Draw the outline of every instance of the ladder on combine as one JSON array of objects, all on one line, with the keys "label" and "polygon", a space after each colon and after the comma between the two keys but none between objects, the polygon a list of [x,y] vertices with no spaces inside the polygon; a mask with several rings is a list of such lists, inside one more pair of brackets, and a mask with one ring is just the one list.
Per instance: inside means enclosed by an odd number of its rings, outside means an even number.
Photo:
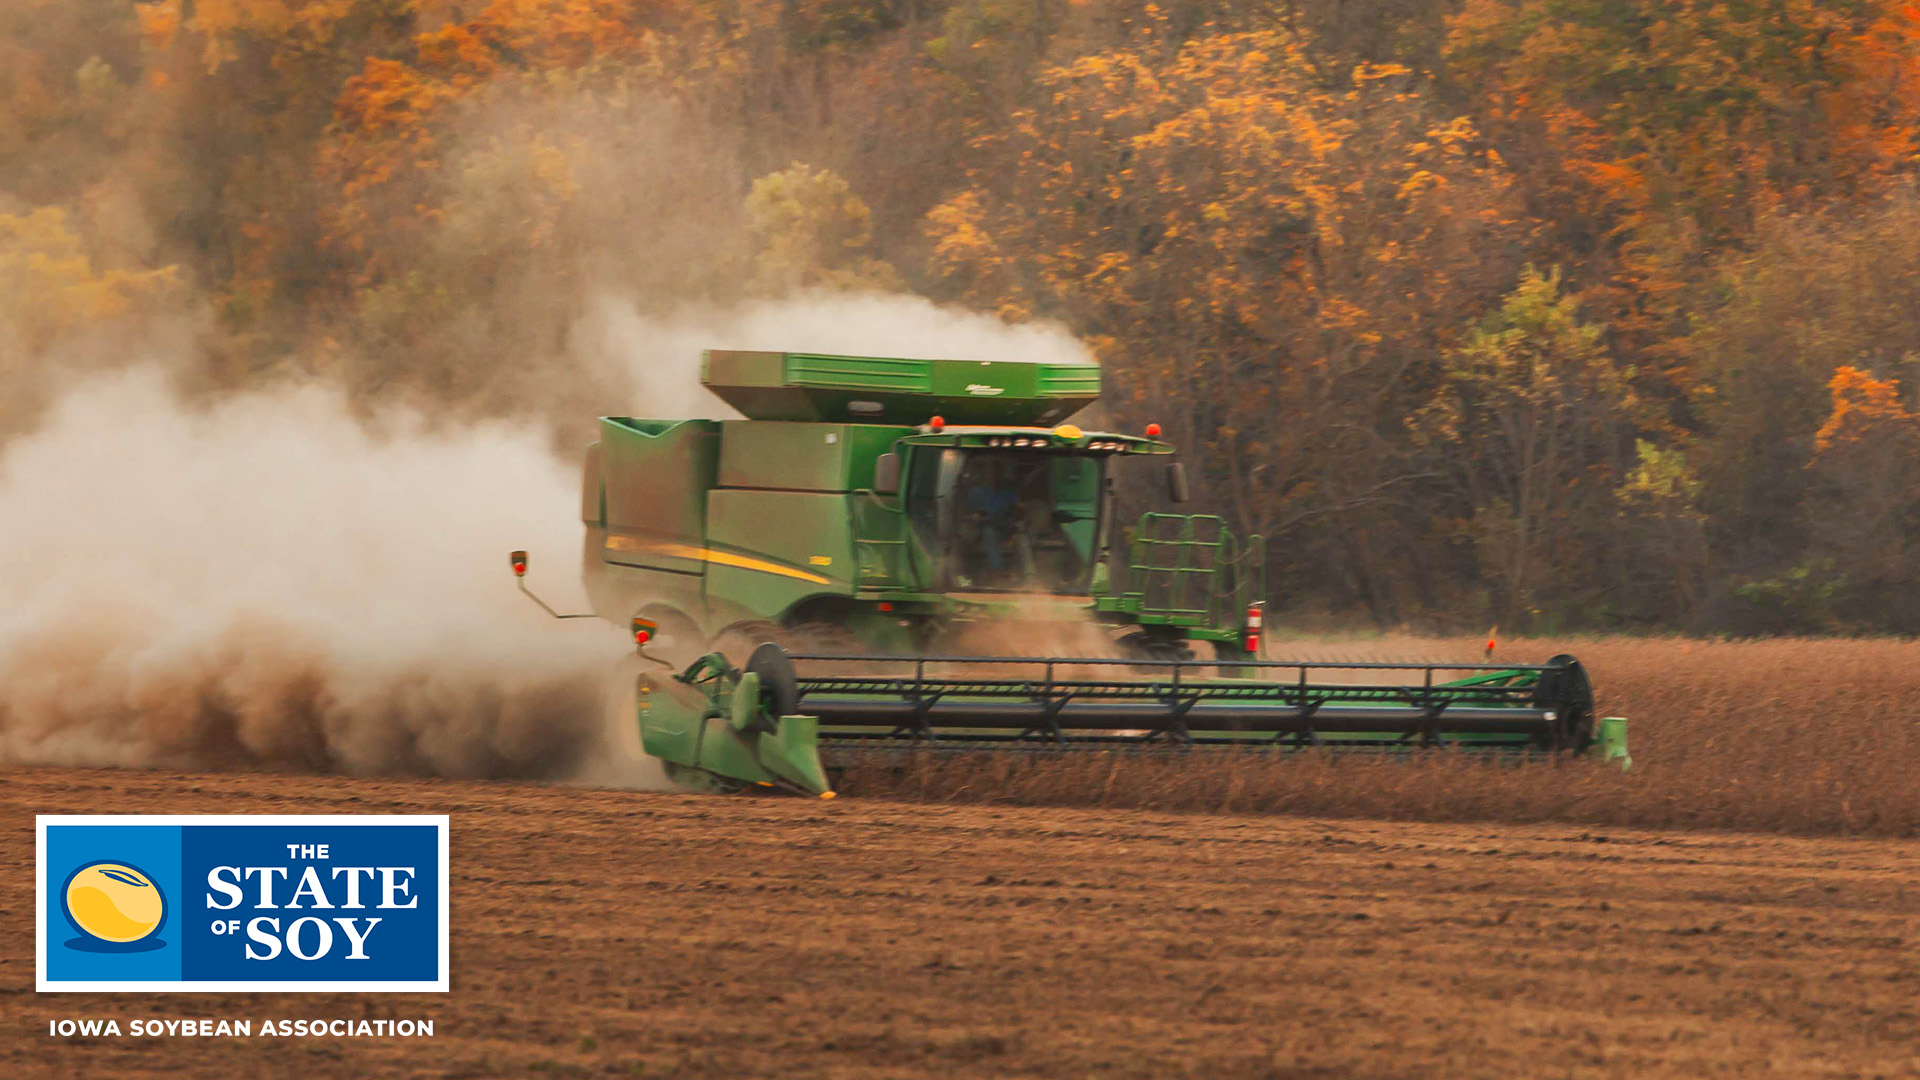
[{"label": "ladder on combine", "polygon": [[1144,513],[1133,531],[1124,578],[1113,595],[1097,600],[1099,608],[1133,616],[1142,624],[1185,628],[1193,638],[1228,641],[1238,639],[1248,607],[1265,601],[1265,540],[1256,534],[1242,542],[1219,516]]}]

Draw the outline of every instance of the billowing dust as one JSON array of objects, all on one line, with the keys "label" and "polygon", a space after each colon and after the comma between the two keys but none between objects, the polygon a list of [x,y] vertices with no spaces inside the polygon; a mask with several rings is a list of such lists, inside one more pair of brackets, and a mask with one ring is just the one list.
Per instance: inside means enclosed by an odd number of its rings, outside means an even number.
[{"label": "billowing dust", "polygon": [[184,405],[152,371],[135,371],[84,385],[67,394],[37,431],[8,443],[0,467],[0,755],[5,761],[179,767],[255,767],[371,773],[558,776],[573,771],[597,735],[603,678],[624,653],[622,636],[597,619],[554,624],[514,592],[505,552],[523,546],[555,555],[549,590],[568,601],[578,534],[574,475],[544,449],[544,432],[497,426],[430,435],[402,414],[361,423],[332,391],[313,387],[233,395],[201,409]]},{"label": "billowing dust", "polygon": [[[597,618],[554,622],[516,592],[505,553],[533,551],[532,586],[560,610],[582,610],[577,459],[556,455],[549,421],[435,424],[414,408],[369,406],[319,382],[182,395],[158,365],[136,365],[68,385],[32,429],[0,444],[0,762],[181,768],[273,769],[375,775],[524,776],[639,787],[663,784],[657,765],[640,753],[629,706],[636,661],[621,629]],[[1051,328],[1010,329],[987,317],[946,311],[914,297],[811,296],[651,321],[610,297],[597,302],[575,332],[570,359],[582,369],[620,367],[634,392],[602,411],[643,415],[717,415],[724,406],[697,388],[699,349],[710,346],[1046,360],[1086,356],[1068,334]],[[1024,653],[1069,651],[1001,638]]]},{"label": "billowing dust", "polygon": [[699,384],[700,351],[711,348],[807,352],[925,358],[972,358],[1043,363],[1092,361],[1089,350],[1057,323],[1011,326],[992,316],[941,306],[916,296],[857,293],[805,293],[793,297],[729,306],[686,306],[669,317],[649,317],[632,301],[608,294],[593,298],[573,332],[572,347],[583,370],[623,369],[634,386],[632,415],[657,418],[737,418],[739,414]]}]

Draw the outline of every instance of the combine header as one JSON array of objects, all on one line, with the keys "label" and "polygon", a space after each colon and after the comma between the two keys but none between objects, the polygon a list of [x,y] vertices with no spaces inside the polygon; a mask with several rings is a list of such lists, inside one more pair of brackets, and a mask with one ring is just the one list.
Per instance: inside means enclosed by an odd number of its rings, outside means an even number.
[{"label": "combine header", "polygon": [[1212,666],[1178,660],[1125,665],[1153,670],[1145,676],[1117,674],[1115,660],[789,655],[776,643],[764,643],[740,670],[715,653],[682,671],[642,675],[638,697],[643,746],[685,784],[727,791],[755,782],[831,797],[833,772],[864,754],[899,755],[963,749],[1065,751],[1111,749],[1182,754],[1206,749],[1297,750],[1316,747],[1385,751],[1443,747],[1475,751],[1591,753],[1627,765],[1625,721],[1595,718],[1592,688],[1580,663],[1564,654],[1538,666],[1251,662],[1232,665],[1238,678],[1210,676]]},{"label": "combine header", "polygon": [[[637,681],[637,708],[643,746],[685,784],[722,789],[757,783],[830,796],[831,771],[859,754],[958,749],[1198,751],[1212,748],[1563,751],[1626,759],[1624,720],[1596,720],[1586,672],[1567,655],[1536,666],[1262,662],[1265,549],[1259,537],[1239,538],[1216,516],[1148,513],[1117,536],[1113,472],[1136,461],[1163,465],[1169,502],[1186,502],[1186,475],[1154,424],[1141,436],[1084,430],[1066,421],[1100,393],[1098,366],[708,351],[701,381],[748,418],[728,421],[606,418],[586,460],[583,491],[585,582],[597,616],[630,626],[643,656],[662,665]],[[1106,627],[1110,658],[1060,659],[932,656],[969,625],[1012,622]],[[525,575],[526,553],[514,552],[514,573]]]}]

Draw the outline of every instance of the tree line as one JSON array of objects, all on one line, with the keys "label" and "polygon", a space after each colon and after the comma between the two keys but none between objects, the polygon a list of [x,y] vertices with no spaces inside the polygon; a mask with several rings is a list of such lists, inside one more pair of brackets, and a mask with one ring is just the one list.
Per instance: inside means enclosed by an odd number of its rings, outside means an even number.
[{"label": "tree line", "polygon": [[190,383],[224,388],[290,371],[335,379],[361,399],[413,397],[460,418],[538,410],[570,431],[623,391],[617,373],[581,364],[569,338],[594,297],[613,292],[656,312],[817,291],[903,290],[1021,320],[1057,319],[1089,343],[1106,367],[1115,425],[1161,423],[1186,454],[1198,504],[1266,538],[1278,611],[1421,627],[1920,633],[1920,594],[1908,549],[1920,520],[1920,191],[1920,9],[1887,0],[117,0],[4,0],[0,34],[0,434],[30,424],[61,374],[177,339]]}]

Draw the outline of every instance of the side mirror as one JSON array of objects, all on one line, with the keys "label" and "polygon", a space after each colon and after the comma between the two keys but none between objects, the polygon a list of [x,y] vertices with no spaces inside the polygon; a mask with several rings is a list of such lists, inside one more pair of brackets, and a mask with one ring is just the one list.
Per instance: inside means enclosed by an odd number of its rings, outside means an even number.
[{"label": "side mirror", "polygon": [[876,460],[873,490],[878,494],[889,495],[897,493],[899,485],[900,459],[898,453],[890,452],[882,455]]},{"label": "side mirror", "polygon": [[1171,501],[1180,504],[1188,503],[1190,496],[1188,479],[1182,462],[1174,462],[1167,466],[1168,495]]}]

